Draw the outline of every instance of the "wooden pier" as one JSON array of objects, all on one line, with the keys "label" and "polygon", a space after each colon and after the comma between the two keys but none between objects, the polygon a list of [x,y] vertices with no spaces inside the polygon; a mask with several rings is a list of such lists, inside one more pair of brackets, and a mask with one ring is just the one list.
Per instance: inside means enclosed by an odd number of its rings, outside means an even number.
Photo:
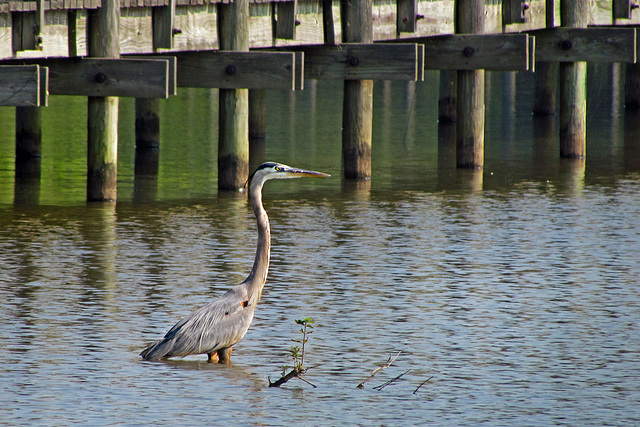
[{"label": "wooden pier", "polygon": [[637,64],[639,14],[630,0],[590,3],[585,0],[331,0],[316,1],[208,0],[0,0],[0,105],[16,108],[16,180],[23,174],[38,175],[41,152],[41,108],[47,108],[48,96],[78,95],[87,97],[87,201],[116,200],[118,98],[136,97],[136,176],[155,176],[158,171],[160,130],[159,104],[183,87],[220,88],[218,178],[220,190],[236,190],[245,182],[250,170],[263,159],[267,111],[265,90],[304,90],[305,79],[344,80],[343,121],[343,179],[368,180],[371,176],[373,80],[423,81],[425,69],[440,70],[440,121],[455,124],[457,167],[477,169],[484,167],[484,74],[485,70],[536,72],[536,89],[531,111],[540,114],[556,114],[556,101],[560,118],[560,157],[579,159],[586,157],[586,62],[626,63],[625,103],[629,109],[640,107],[640,69]]}]

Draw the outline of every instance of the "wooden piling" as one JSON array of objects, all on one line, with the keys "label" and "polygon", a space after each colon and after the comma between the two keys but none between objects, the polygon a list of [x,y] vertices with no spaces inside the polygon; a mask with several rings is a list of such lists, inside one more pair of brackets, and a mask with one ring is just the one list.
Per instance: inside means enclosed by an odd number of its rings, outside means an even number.
[{"label": "wooden piling", "polygon": [[[115,97],[89,97],[88,106],[87,197],[87,201],[102,201],[117,200],[117,154],[118,132],[118,117],[119,99]],[[120,2],[116,0],[103,0],[100,8],[90,11],[88,23],[88,52],[90,57],[119,58],[119,32]],[[99,73],[94,77],[98,83],[107,77]]]},{"label": "wooden piling", "polygon": [[[371,149],[373,105],[373,80],[345,80],[344,85],[342,146],[343,150],[343,171],[345,179],[366,180],[371,178]],[[373,43],[372,0],[341,0],[341,12],[342,42],[347,43]],[[358,66],[358,58],[353,57],[350,61],[352,66]]]},{"label": "wooden piling", "polygon": [[16,158],[16,162],[26,161],[35,158],[41,158],[41,111],[40,107],[16,107],[15,114],[15,137],[16,149],[15,154]]},{"label": "wooden piling", "polygon": [[541,61],[536,63],[535,76],[534,101],[532,111],[534,115],[555,115],[556,113],[558,82],[558,62],[551,62]]},{"label": "wooden piling", "polygon": [[265,161],[266,139],[267,111],[266,94],[266,90],[261,89],[249,90],[249,170],[252,171]]},{"label": "wooden piling", "polygon": [[625,73],[625,108],[628,110],[640,110],[640,64],[626,64]]},{"label": "wooden piling", "polygon": [[135,103],[135,149],[134,176],[157,176],[159,167],[160,132],[159,113],[159,100],[156,98],[136,98]]},{"label": "wooden piling", "polygon": [[[484,92],[484,70],[465,70],[457,72],[457,116],[456,139],[456,148],[457,168],[482,168],[484,161],[484,121],[485,115]],[[463,34],[482,34],[484,30],[485,17],[484,10],[484,0],[456,0],[455,7],[455,32]]]},{"label": "wooden piling", "polygon": [[439,90],[438,113],[438,122],[441,124],[455,123],[457,120],[457,105],[456,101],[457,93],[457,72],[454,70],[443,70],[439,72]]},{"label": "wooden piling", "polygon": [[40,191],[41,161],[41,109],[38,107],[16,107],[15,118],[15,175],[14,204],[17,206],[31,206],[38,204]]},{"label": "wooden piling", "polygon": [[[586,154],[586,84],[587,66],[586,62],[577,62],[575,63],[561,63],[559,70],[560,122],[560,155],[564,158],[583,158]],[[589,4],[587,0],[563,0],[561,4],[561,21],[563,27],[586,28],[589,20]]]},{"label": "wooden piling", "polygon": [[[535,77],[534,100],[532,111],[534,115],[555,115],[557,106],[558,74],[558,68],[559,64],[555,62],[537,61],[535,67]],[[545,24],[546,28],[553,28],[555,25],[555,11],[554,0],[545,0]]]},{"label": "wooden piling", "polygon": [[323,10],[323,38],[324,44],[329,45],[336,45],[336,40],[334,24],[333,9],[332,10],[333,0],[322,0]]},{"label": "wooden piling", "polygon": [[[249,108],[249,89],[219,89],[219,137],[218,160],[218,190],[237,190],[243,186],[249,174],[249,132],[248,128]],[[218,32],[219,46],[221,50],[249,51],[249,0],[237,0],[232,3],[226,4],[218,3]],[[235,72],[232,67],[228,67],[227,73]]]}]

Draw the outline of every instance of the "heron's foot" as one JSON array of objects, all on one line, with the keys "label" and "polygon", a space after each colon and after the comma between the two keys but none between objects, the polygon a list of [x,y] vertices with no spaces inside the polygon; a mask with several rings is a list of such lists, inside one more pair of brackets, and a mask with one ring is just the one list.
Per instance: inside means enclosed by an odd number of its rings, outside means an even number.
[{"label": "heron's foot", "polygon": [[222,349],[218,350],[218,358],[219,358],[218,362],[221,363],[231,363],[230,359],[232,351],[232,347]]},{"label": "heron's foot", "polygon": [[208,363],[231,363],[230,359],[232,351],[232,346],[227,348],[221,349],[214,352],[208,353]]}]

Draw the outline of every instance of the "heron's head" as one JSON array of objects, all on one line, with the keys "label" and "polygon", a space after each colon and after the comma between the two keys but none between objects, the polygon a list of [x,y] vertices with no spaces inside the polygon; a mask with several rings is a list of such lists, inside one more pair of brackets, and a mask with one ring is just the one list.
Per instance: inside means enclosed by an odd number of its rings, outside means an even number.
[{"label": "heron's head", "polygon": [[281,179],[307,177],[329,177],[330,175],[324,173],[297,168],[291,167],[283,164],[272,162],[262,163],[249,177],[249,182],[253,182],[261,184],[270,179]]}]

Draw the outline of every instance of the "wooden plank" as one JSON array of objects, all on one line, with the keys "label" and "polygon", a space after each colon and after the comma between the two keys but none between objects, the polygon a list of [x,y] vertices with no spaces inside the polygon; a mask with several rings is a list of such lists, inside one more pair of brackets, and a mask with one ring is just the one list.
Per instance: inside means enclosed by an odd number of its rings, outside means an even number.
[{"label": "wooden plank", "polygon": [[632,28],[567,28],[558,27],[531,31],[528,33],[536,37],[536,60],[540,61],[563,62],[616,62],[635,63],[637,58],[636,49],[636,30]]},{"label": "wooden plank", "polygon": [[304,52],[294,52],[295,58],[295,69],[294,76],[295,74],[294,90],[304,90]]},{"label": "wooden plank", "polygon": [[418,81],[424,81],[425,59],[425,46],[421,44],[416,44],[417,52],[417,57],[418,61],[417,68],[418,73],[417,78]]},{"label": "wooden plank", "polygon": [[210,50],[212,51],[184,52],[171,52],[177,56],[177,83],[179,87],[193,87],[235,89],[281,89],[292,90],[296,89],[296,76],[295,55],[291,52],[243,52]]},{"label": "wooden plank", "polygon": [[288,46],[282,50],[303,51],[305,55],[305,78],[309,79],[330,80],[404,80],[415,81],[419,79],[421,75],[419,55],[421,51],[415,44],[370,44],[347,43],[334,46],[309,45],[305,46]]},{"label": "wooden plank", "polygon": [[164,56],[172,54],[168,52],[164,55],[127,55],[126,57],[127,59],[148,60],[166,60],[168,63],[168,69],[167,86],[169,95],[177,95],[177,58],[174,56]]},{"label": "wooden plank", "polygon": [[398,34],[402,32],[412,33],[416,32],[417,28],[416,21],[417,23],[418,1],[416,0],[397,0],[397,32]]},{"label": "wooden plank", "polygon": [[0,80],[2,83],[0,86],[0,106],[41,106],[42,99],[41,92],[42,86],[40,81],[41,75],[40,67],[37,65],[28,65],[24,66],[0,66]]},{"label": "wooden plank", "polygon": [[160,59],[156,60],[113,59],[84,59],[74,61],[73,59],[66,61],[60,61],[61,66],[50,66],[50,94],[55,95],[76,95],[104,97],[109,96],[151,98],[167,98],[169,94],[169,61]]},{"label": "wooden plank", "polygon": [[40,100],[39,102],[39,106],[44,107],[48,106],[49,84],[49,67],[39,67],[39,81],[40,85],[39,96]]},{"label": "wooden plank", "polygon": [[293,40],[295,39],[296,25],[297,0],[293,0],[295,1],[279,2],[277,6],[276,38],[281,39],[288,39]]},{"label": "wooden plank", "polygon": [[161,58],[130,59],[88,58],[78,57],[74,58],[39,58],[2,61],[6,64],[36,64],[49,67],[49,95],[71,95],[101,97],[130,97],[153,98],[166,98],[176,90],[170,90],[171,79],[170,67],[173,60]]},{"label": "wooden plank", "polygon": [[457,34],[438,36],[410,40],[423,40],[425,49],[425,69],[448,70],[474,70],[481,69],[495,71],[526,71],[531,69],[532,64],[530,60],[531,54],[529,49],[530,37],[526,34],[506,34],[486,35]]},{"label": "wooden plank", "polygon": [[537,60],[536,57],[536,41],[535,37],[530,37],[528,38],[529,42],[529,71],[535,72],[535,65]]}]

